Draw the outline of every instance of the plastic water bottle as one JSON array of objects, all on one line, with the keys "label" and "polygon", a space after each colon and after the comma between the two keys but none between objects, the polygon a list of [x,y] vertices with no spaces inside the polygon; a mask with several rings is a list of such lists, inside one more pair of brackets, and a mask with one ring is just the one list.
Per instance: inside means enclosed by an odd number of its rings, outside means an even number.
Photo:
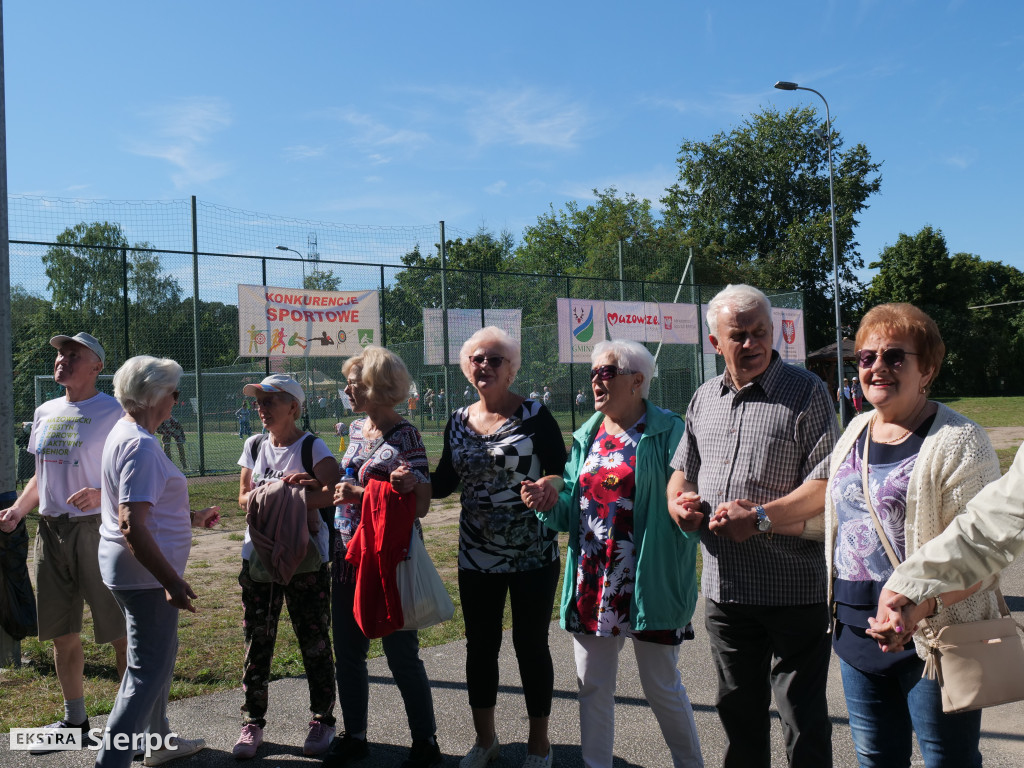
[{"label": "plastic water bottle", "polygon": [[[349,504],[342,504],[335,507],[334,526],[336,530],[342,530],[342,526],[345,519],[342,514],[344,509],[350,506]],[[359,482],[355,467],[349,465],[345,470],[344,482],[348,482],[349,484],[358,486]]]}]

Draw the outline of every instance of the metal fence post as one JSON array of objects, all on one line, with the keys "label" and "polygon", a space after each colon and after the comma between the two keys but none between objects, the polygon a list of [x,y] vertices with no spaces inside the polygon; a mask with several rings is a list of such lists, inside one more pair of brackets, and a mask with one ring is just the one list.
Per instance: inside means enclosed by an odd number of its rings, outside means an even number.
[{"label": "metal fence post", "polygon": [[[576,423],[576,410],[574,397],[571,395],[571,391],[574,387],[574,368],[572,351],[573,345],[573,341],[571,337],[569,341],[570,347],[569,382],[569,387],[571,403],[570,413],[571,432],[575,432],[577,428]],[[571,278],[566,275],[566,295],[567,299],[570,303],[570,313],[571,311]],[[563,329],[557,328],[555,343],[559,344],[559,339]]]},{"label": "metal fence post", "polygon": [[200,318],[199,309],[199,278],[198,255],[197,200],[193,194],[191,202],[192,244],[193,270],[193,320],[194,342],[194,363],[195,367],[197,424],[199,451],[199,472],[201,476],[205,475],[204,406],[202,379],[202,372],[199,322]]},{"label": "metal fence post", "polygon": [[128,279],[128,269],[127,248],[122,248],[122,289],[123,311],[123,331],[124,353],[122,363],[126,361],[130,356],[129,310],[130,310]]},{"label": "metal fence post", "polygon": [[[262,270],[262,283],[265,290],[267,286],[266,257],[261,258]],[[265,375],[268,376],[271,374],[271,364],[269,352],[269,347],[268,351],[264,358],[265,362]]]},{"label": "metal fence post", "polygon": [[447,262],[445,232],[445,222],[441,220],[440,227],[441,289],[442,326],[443,348],[443,375],[442,379],[444,383],[445,399],[449,399],[451,395],[448,377],[449,353],[449,342],[447,308],[447,293],[446,289],[447,275]]},{"label": "metal fence post", "polygon": [[385,267],[381,263],[380,268],[380,310],[381,336],[381,347],[387,347],[387,333],[386,329],[387,325],[386,319],[385,296]]}]

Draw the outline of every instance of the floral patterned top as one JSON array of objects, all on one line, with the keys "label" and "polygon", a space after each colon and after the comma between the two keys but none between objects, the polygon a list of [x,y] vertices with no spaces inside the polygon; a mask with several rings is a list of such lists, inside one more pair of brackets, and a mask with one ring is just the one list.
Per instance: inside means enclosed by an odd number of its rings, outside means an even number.
[{"label": "floral patterned top", "polygon": [[[832,480],[829,490],[836,507],[838,529],[833,560],[834,590],[836,624],[832,643],[840,658],[863,672],[874,674],[895,674],[908,664],[918,663],[915,648],[894,654],[883,654],[878,651],[876,642],[866,635],[867,619],[874,616],[882,588],[894,570],[873,522],[864,497],[862,476],[863,450],[867,429],[856,442]],[[888,540],[899,560],[904,560],[906,550],[905,519],[908,484],[925,436],[933,421],[930,417],[900,445],[888,445],[872,441],[869,454],[868,485],[872,503]]]},{"label": "floral patterned top", "polygon": [[576,599],[566,612],[566,628],[572,632],[606,637],[631,636],[639,640],[664,644],[679,644],[688,635],[685,629],[652,630],[633,632],[630,627],[630,610],[636,564],[633,517],[635,490],[635,470],[637,445],[646,426],[646,414],[624,433],[610,435],[601,424],[580,473],[580,553],[576,576]]},{"label": "floral patterned top", "polygon": [[523,480],[534,481],[548,474],[562,475],[567,457],[563,437],[555,419],[540,402],[528,399],[492,434],[479,435],[468,424],[468,405],[453,412],[445,429],[443,454],[437,469],[431,476],[434,499],[450,495],[462,482],[459,554],[459,569],[493,573],[536,570],[558,560],[557,534],[543,525],[520,498],[520,485]]}]

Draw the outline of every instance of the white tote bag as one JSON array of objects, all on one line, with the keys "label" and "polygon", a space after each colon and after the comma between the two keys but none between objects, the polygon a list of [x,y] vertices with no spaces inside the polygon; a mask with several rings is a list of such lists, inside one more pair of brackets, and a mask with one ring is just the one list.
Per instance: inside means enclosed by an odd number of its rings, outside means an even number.
[{"label": "white tote bag", "polygon": [[408,558],[400,562],[396,569],[396,578],[400,595],[404,621],[403,630],[419,630],[451,619],[454,613],[454,605],[429,555],[417,530],[417,526],[413,526]]}]

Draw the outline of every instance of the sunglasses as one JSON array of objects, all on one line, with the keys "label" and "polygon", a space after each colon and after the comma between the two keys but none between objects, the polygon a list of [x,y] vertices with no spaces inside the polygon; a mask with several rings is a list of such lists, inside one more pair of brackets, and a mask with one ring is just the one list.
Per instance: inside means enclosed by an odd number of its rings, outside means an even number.
[{"label": "sunglasses", "polygon": [[907,355],[917,355],[918,353],[909,352],[901,348],[888,348],[879,353],[874,350],[863,349],[856,352],[859,368],[866,369],[870,369],[875,363],[880,356],[884,365],[893,369],[900,369],[905,360]]},{"label": "sunglasses", "polygon": [[505,358],[502,356],[494,356],[475,355],[469,356],[469,360],[478,367],[482,367],[486,364],[493,368],[497,368],[501,366]]},{"label": "sunglasses", "polygon": [[607,381],[612,379],[619,375],[626,375],[636,373],[636,371],[618,368],[614,365],[609,364],[596,367],[591,370],[591,380],[596,377],[602,381]]}]

